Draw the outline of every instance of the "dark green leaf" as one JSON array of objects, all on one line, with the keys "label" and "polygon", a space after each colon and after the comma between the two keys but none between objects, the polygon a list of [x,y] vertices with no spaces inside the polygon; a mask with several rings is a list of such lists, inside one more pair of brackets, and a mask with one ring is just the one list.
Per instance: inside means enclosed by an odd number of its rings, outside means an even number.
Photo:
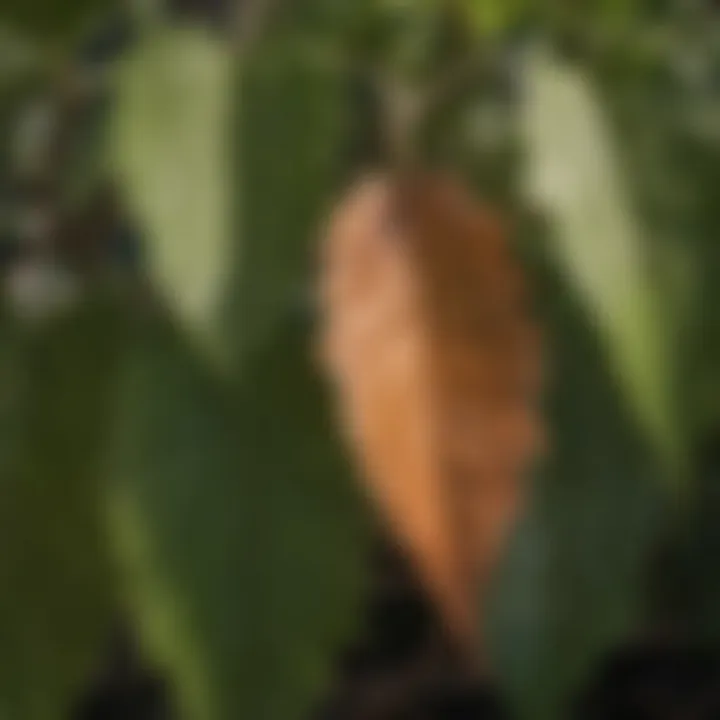
[{"label": "dark green leaf", "polygon": [[115,3],[111,0],[4,0],[0,14],[0,22],[39,40],[56,42],[61,40],[65,41],[90,28],[92,22],[114,7]]},{"label": "dark green leaf", "polygon": [[117,348],[116,321],[102,310],[86,308],[44,327],[22,327],[5,317],[0,324],[0,471],[0,546],[0,712],[13,720],[60,720],[67,717],[72,699],[89,677],[112,625],[114,605],[112,563],[104,532],[100,478],[101,458],[110,411],[110,391]]},{"label": "dark green leaf", "polygon": [[541,289],[548,301],[544,316],[548,324],[552,374],[548,400],[550,456],[536,478],[532,502],[500,577],[492,622],[494,651],[501,678],[524,717],[540,720],[560,717],[606,653],[626,641],[632,633],[642,628],[648,559],[656,541],[665,498],[656,477],[662,473],[625,409],[620,388],[608,370],[586,316],[574,302],[560,275]]},{"label": "dark green leaf", "polygon": [[187,718],[290,720],[302,718],[326,682],[334,653],[352,629],[363,582],[363,522],[342,453],[337,450],[320,386],[308,364],[305,332],[284,329],[247,367],[239,397],[217,382],[172,333],[156,332],[145,337],[129,367],[114,475],[118,481],[113,519],[139,617],[153,653],[172,671]]},{"label": "dark green leaf", "polygon": [[524,0],[465,0],[462,4],[468,21],[475,32],[482,37],[499,33],[506,29],[521,18],[527,12],[529,4]]},{"label": "dark green leaf", "polygon": [[240,210],[236,270],[229,291],[225,319],[235,356],[240,364],[272,336],[279,320],[290,310],[308,301],[317,237],[335,196],[349,142],[348,136],[351,120],[345,73],[330,61],[290,42],[279,46],[268,46],[248,60],[243,72],[239,111],[238,176]]}]

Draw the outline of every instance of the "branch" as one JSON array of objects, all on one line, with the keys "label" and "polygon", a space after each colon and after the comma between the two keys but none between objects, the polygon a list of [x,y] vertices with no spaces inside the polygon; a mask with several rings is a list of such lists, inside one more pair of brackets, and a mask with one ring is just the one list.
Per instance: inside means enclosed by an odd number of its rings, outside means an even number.
[{"label": "branch", "polygon": [[237,54],[241,57],[246,57],[250,52],[255,44],[265,31],[274,12],[278,10],[282,0],[236,0],[237,6],[233,24],[234,34],[233,45]]},{"label": "branch", "polygon": [[422,89],[387,68],[377,65],[368,64],[357,66],[358,71],[369,81],[376,97],[381,129],[381,140],[388,158],[394,165],[405,166],[414,159],[418,121],[422,114]]},{"label": "branch", "polygon": [[492,54],[483,49],[459,60],[438,76],[430,85],[424,94],[423,104],[425,113],[430,112],[441,104],[451,99],[454,95],[463,90],[476,79],[481,71],[486,68]]},{"label": "branch", "polygon": [[391,159],[404,166],[413,160],[424,124],[433,111],[470,85],[486,67],[493,54],[483,50],[462,58],[425,85],[418,86],[382,67],[363,68],[376,90],[380,102],[385,140]]}]

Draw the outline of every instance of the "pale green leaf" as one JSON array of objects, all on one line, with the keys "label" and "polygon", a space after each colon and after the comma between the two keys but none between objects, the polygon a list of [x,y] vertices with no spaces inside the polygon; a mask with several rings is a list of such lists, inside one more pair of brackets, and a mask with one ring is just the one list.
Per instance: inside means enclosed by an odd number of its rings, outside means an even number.
[{"label": "pale green leaf", "polygon": [[680,441],[674,418],[671,371],[672,361],[668,340],[664,332],[662,305],[645,262],[643,229],[631,206],[623,181],[622,165],[591,84],[581,71],[539,51],[527,60],[527,96],[522,119],[528,156],[527,183],[530,196],[545,210],[554,226],[552,236],[561,265],[597,326],[614,369],[624,388],[629,408],[668,460],[678,461]]},{"label": "pale green leaf", "polygon": [[231,236],[231,160],[229,153],[231,110],[231,62],[228,47],[208,33],[197,29],[173,29],[151,34],[127,58],[119,74],[111,137],[111,161],[134,213],[147,239],[149,270],[157,288],[182,321],[214,354],[222,350],[218,334],[218,302],[227,274]]}]

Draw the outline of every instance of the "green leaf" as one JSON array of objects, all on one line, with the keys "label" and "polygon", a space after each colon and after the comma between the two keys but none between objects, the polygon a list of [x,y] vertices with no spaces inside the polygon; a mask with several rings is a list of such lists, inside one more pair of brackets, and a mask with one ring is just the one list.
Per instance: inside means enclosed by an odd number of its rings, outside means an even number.
[{"label": "green leaf", "polygon": [[246,378],[238,395],[218,382],[174,334],[152,329],[140,343],[129,366],[113,473],[118,485],[110,510],[135,607],[152,654],[172,672],[186,717],[194,720],[256,718],[284,720],[303,718],[326,684],[333,658],[353,628],[363,585],[364,521],[343,457],[336,446],[322,391],[307,361],[306,334],[286,327],[246,369]]},{"label": "green leaf", "polygon": [[718,324],[713,317],[717,294],[718,258],[714,233],[718,215],[717,192],[720,162],[717,148],[686,133],[682,120],[688,101],[688,93],[680,83],[668,81],[666,63],[675,62],[669,57],[649,63],[626,53],[618,53],[595,74],[600,80],[604,106],[612,117],[633,204],[641,214],[648,237],[648,264],[660,290],[664,331],[669,342],[678,350],[675,357],[677,396],[681,406],[676,413],[676,421],[688,439],[704,432],[703,424],[709,419],[701,408],[709,408],[718,396],[708,379],[717,376],[718,356],[714,349]]},{"label": "green leaf", "polygon": [[41,48],[36,43],[5,25],[0,21],[0,98],[5,101],[7,92],[13,89],[22,81],[26,82],[42,67],[42,57]]},{"label": "green leaf", "polygon": [[715,561],[720,551],[720,530],[717,520],[720,513],[720,447],[717,430],[711,437],[697,448],[695,471],[696,495],[681,523],[677,524],[665,547],[662,562],[656,573],[656,590],[661,610],[679,627],[684,628],[688,636],[709,644],[720,641],[720,579],[715,569]]},{"label": "green leaf", "polygon": [[705,147],[695,147],[691,157],[698,166],[696,170],[699,183],[698,194],[702,204],[698,216],[694,218],[695,230],[700,241],[696,256],[701,272],[697,285],[698,293],[697,312],[693,329],[693,341],[689,355],[687,382],[690,386],[695,424],[704,433],[713,432],[720,424],[720,328],[717,318],[717,310],[720,299],[720,245],[717,241],[716,230],[720,221],[720,152],[709,150]]},{"label": "green leaf", "polygon": [[223,351],[218,332],[219,295],[226,279],[231,245],[231,160],[228,155],[232,101],[231,62],[228,47],[209,33],[198,29],[170,29],[150,34],[128,57],[119,77],[110,142],[111,161],[131,207],[147,237],[149,271],[162,296],[200,342],[216,354]]},{"label": "green leaf", "polygon": [[553,358],[552,381],[547,401],[550,455],[535,477],[531,503],[499,575],[491,617],[493,657],[503,686],[523,719],[546,720],[569,716],[570,707],[609,651],[618,649],[645,627],[650,564],[665,517],[666,496],[656,479],[661,473],[653,453],[624,408],[621,389],[611,374],[583,308],[574,301],[562,273],[540,268],[538,274],[547,303],[543,313]]},{"label": "green leaf", "polygon": [[626,396],[626,403],[663,455],[677,470],[682,457],[682,440],[675,422],[671,350],[663,329],[663,307],[647,269],[643,231],[626,196],[621,165],[591,85],[581,72],[540,52],[527,61],[527,100],[522,114],[528,158],[527,184],[530,196],[542,206],[553,223],[555,252],[595,323]]},{"label": "green leaf", "polygon": [[471,27],[476,33],[482,36],[497,34],[505,30],[519,19],[526,10],[528,3],[524,0],[465,0],[462,4]]},{"label": "green leaf", "polygon": [[280,318],[307,301],[315,258],[315,245],[326,215],[337,192],[341,169],[346,161],[352,117],[345,74],[325,58],[287,40],[280,45],[269,45],[249,58],[243,70],[239,115],[238,168],[239,198],[239,244],[225,306],[224,321],[236,363],[241,364],[273,336]]},{"label": "green leaf", "polygon": [[117,349],[116,320],[101,309],[86,307],[72,315],[42,327],[25,328],[6,316],[0,322],[0,526],[0,714],[14,720],[60,720],[69,716],[71,705],[90,678],[115,619],[114,570],[104,530],[102,509],[101,458],[110,411],[111,386]]},{"label": "green leaf", "polygon": [[116,9],[117,4],[112,0],[4,0],[0,14],[0,24],[9,26],[13,30],[19,31],[36,40],[55,42],[71,40],[79,34],[89,29],[94,21],[110,10]]}]

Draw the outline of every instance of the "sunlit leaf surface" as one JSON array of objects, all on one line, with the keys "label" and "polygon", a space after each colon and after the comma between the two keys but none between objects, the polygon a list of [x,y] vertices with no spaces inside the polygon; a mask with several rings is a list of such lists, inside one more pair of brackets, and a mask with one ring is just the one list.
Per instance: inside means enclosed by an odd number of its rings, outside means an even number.
[{"label": "sunlit leaf surface", "polygon": [[625,189],[621,164],[591,85],[582,72],[539,51],[527,63],[527,99],[523,114],[524,135],[528,154],[527,187],[532,198],[540,203],[554,225],[552,237],[563,268],[582,297],[584,304],[596,322],[616,374],[622,383],[631,410],[669,460],[678,460],[679,440],[672,401],[669,350],[664,333],[661,306],[645,264],[643,229],[634,213]]},{"label": "sunlit leaf surface", "polygon": [[223,350],[218,333],[219,296],[228,277],[231,241],[232,177],[229,150],[232,100],[230,51],[226,45],[202,30],[172,29],[149,35],[123,60],[113,114],[113,129],[110,139],[111,161],[132,210],[147,239],[148,270],[160,293],[186,326],[213,354]]}]

